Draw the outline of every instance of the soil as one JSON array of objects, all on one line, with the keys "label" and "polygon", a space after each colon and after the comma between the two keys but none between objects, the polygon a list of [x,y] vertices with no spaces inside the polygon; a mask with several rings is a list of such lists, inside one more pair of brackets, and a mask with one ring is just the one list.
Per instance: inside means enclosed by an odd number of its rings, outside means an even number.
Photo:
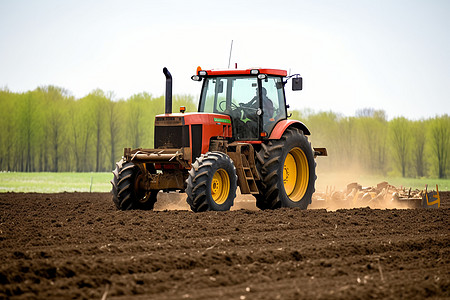
[{"label": "soil", "polygon": [[160,197],[154,211],[117,211],[107,193],[18,194],[12,193],[0,193],[0,299],[198,299],[366,299],[373,298],[396,299],[450,298],[450,192],[441,192],[441,207],[437,209],[381,209],[359,208],[328,211],[324,209],[282,209],[271,211],[257,211],[251,198],[239,197],[233,211],[196,213],[190,212],[181,195],[171,194]]}]

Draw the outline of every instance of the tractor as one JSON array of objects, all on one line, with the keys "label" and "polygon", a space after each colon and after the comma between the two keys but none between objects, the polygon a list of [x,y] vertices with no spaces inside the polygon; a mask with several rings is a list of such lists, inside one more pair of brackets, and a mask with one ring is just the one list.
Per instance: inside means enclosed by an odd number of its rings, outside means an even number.
[{"label": "tractor", "polygon": [[307,136],[311,133],[302,122],[288,119],[284,88],[288,81],[292,79],[292,90],[302,90],[302,77],[298,74],[288,76],[285,70],[260,68],[246,69],[205,70],[198,67],[191,80],[203,82],[197,112],[188,114],[182,106],[179,113],[172,113],[172,76],[166,67],[162,70],[166,78],[165,105],[165,113],[156,116],[154,125],[154,149],[137,149],[125,148],[123,157],[117,164],[113,172],[112,189],[112,199],[118,209],[122,210],[139,209],[152,210],[159,192],[186,192],[187,201],[193,212],[229,210],[233,206],[238,186],[241,194],[252,194],[255,198],[257,207],[263,210],[287,207],[307,208],[315,191],[316,169],[315,157],[328,155],[325,148],[312,148]]}]

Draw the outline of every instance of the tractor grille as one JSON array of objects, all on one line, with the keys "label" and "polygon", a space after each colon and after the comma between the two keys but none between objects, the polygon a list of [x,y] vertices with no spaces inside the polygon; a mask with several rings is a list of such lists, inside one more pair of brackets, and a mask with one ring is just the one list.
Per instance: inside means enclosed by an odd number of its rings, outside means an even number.
[{"label": "tractor grille", "polygon": [[194,160],[201,155],[202,145],[202,125],[200,124],[190,126],[192,127],[191,132],[192,130],[192,161],[196,161]]},{"label": "tractor grille", "polygon": [[176,148],[189,147],[189,126],[183,125],[185,126],[155,126],[155,131],[154,144],[155,148]]}]

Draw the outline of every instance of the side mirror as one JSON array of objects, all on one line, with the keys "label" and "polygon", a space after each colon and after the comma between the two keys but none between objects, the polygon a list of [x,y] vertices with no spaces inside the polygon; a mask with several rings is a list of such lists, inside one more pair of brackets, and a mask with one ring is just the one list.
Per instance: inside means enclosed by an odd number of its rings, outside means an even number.
[{"label": "side mirror", "polygon": [[297,78],[292,78],[292,89],[293,91],[302,90],[302,77],[295,77]]},{"label": "side mirror", "polygon": [[223,81],[220,80],[218,84],[218,93],[223,93]]}]

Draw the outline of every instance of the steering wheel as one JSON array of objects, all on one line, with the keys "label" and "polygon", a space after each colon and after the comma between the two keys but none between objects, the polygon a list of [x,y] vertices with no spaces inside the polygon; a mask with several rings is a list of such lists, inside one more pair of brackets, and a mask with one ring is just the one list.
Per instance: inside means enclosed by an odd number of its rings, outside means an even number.
[{"label": "steering wheel", "polygon": [[218,108],[222,111],[226,110],[221,106],[225,103],[226,103],[225,99],[224,101],[219,102]]},{"label": "steering wheel", "polygon": [[[224,101],[219,102],[218,108],[222,111],[225,111],[225,108],[221,107],[225,104],[226,104],[226,103],[225,99]],[[232,111],[237,110],[241,108],[238,106],[233,102],[231,102],[231,109],[234,110]]]}]

